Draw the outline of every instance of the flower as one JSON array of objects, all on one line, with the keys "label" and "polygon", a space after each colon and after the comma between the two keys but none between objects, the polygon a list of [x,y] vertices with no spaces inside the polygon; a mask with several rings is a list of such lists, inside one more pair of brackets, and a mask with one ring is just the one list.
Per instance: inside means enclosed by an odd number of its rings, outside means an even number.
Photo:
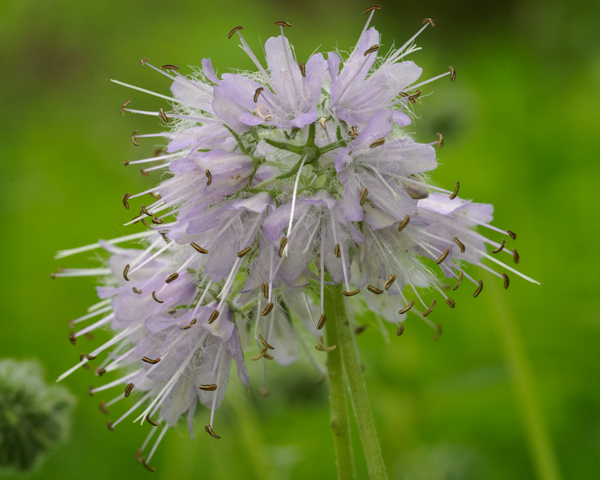
[{"label": "flower", "polygon": [[[159,116],[170,128],[160,133],[133,135],[132,140],[161,137],[168,142],[165,153],[125,164],[160,163],[141,172],[168,171],[170,176],[152,189],[122,198],[124,205],[148,193],[157,199],[126,224],[152,221],[147,231],[60,253],[59,257],[102,247],[110,256],[106,268],[59,271],[55,276],[99,275],[106,285],[97,289],[101,302],[72,324],[106,313],[94,324],[69,336],[73,344],[81,335],[108,324],[117,334],[63,375],[61,379],[114,345],[115,349],[95,371],[100,375],[127,366],[129,373],[99,388],[90,387],[90,395],[125,384],[125,393],[100,406],[102,411],[133,391],[146,392],[110,429],[149,402],[136,420],[165,425],[148,457],[137,456],[145,468],[167,430],[187,411],[190,423],[199,402],[212,410],[205,430],[214,438],[213,419],[227,388],[231,359],[237,364],[237,377],[246,388],[249,383],[242,350],[253,351],[252,361],[274,360],[284,366],[298,360],[298,347],[308,338],[317,343],[317,350],[327,351],[320,333],[325,322],[324,293],[327,284],[343,285],[343,294],[375,311],[402,330],[408,312],[416,314],[440,333],[440,327],[428,318],[437,301],[426,302],[421,295],[427,290],[437,291],[452,309],[456,305],[444,290],[445,279],[455,279],[454,291],[464,279],[473,283],[479,296],[484,284],[464,271],[463,263],[481,266],[508,282],[508,274],[497,272],[482,262],[487,259],[506,270],[533,281],[486,252],[486,245],[493,247],[492,253],[508,252],[517,264],[519,254],[475,231],[479,225],[515,239],[516,234],[491,226],[493,207],[458,198],[459,182],[453,192],[426,183],[427,175],[437,167],[435,147],[442,148],[444,138],[425,144],[414,141],[404,128],[411,123],[412,109],[426,84],[446,76],[455,81],[455,69],[417,84],[423,69],[404,58],[416,50],[414,39],[434,22],[429,18],[409,41],[381,58],[379,32],[369,25],[378,6],[373,7],[353,53],[344,60],[338,52],[312,55],[306,62],[299,62],[283,31],[292,24],[275,21],[281,33],[265,42],[266,69],[251,49],[237,26],[231,31],[255,65],[256,71],[217,75],[209,59],[202,60],[202,69],[187,77],[180,74],[175,65],[153,66],[144,58],[141,63],[170,78],[172,98],[116,82],[172,101],[172,111],[145,112],[123,106],[121,111]],[[121,249],[115,243],[139,241],[146,249]]]}]

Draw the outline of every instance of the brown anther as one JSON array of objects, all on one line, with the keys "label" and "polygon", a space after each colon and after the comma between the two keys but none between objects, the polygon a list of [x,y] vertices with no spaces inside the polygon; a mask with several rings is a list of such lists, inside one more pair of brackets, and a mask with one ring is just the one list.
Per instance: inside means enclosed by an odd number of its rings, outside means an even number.
[{"label": "brown anther", "polygon": [[517,251],[518,250],[514,249],[512,250],[513,254],[513,259],[515,264],[518,264],[520,260],[520,256]]},{"label": "brown anther", "polygon": [[374,148],[378,146],[383,145],[385,143],[385,139],[383,138],[381,138],[370,145],[370,148]]},{"label": "brown anther", "polygon": [[145,469],[151,472],[155,472],[157,468],[151,467],[147,464],[145,459],[143,457],[142,459],[142,464]]},{"label": "brown anther", "polygon": [[397,336],[401,336],[403,334],[404,330],[404,324],[399,324],[396,334]]},{"label": "brown anther", "polygon": [[479,285],[475,292],[474,291],[473,297],[476,298],[481,292],[483,288],[483,284],[482,280],[478,280],[478,283]]},{"label": "brown anther", "polygon": [[145,205],[142,205],[141,207],[140,214],[143,214],[147,216],[151,216],[151,215],[147,209],[146,209]]},{"label": "brown anther", "polygon": [[504,249],[505,245],[505,241],[503,238],[501,245],[497,248],[490,252],[495,254],[500,252]]},{"label": "brown anther", "polygon": [[90,396],[94,396],[94,391],[93,393],[94,386],[92,385],[90,385],[87,390],[87,394]]},{"label": "brown anther", "polygon": [[128,211],[130,207],[129,205],[128,200],[131,196],[131,195],[128,191],[123,197],[123,204]]},{"label": "brown anther", "polygon": [[517,236],[516,233],[515,233],[510,230],[506,230],[506,233],[513,239],[511,240],[516,240]]},{"label": "brown anther", "polygon": [[199,388],[200,389],[204,391],[213,391],[217,390],[217,384],[208,384],[204,385],[200,385]]},{"label": "brown anther", "polygon": [[391,274],[386,281],[384,285],[384,288],[387,292],[392,285],[395,281],[397,277],[395,274]]},{"label": "brown anther", "polygon": [[377,44],[372,46],[367,50],[365,51],[363,55],[366,56],[371,53],[376,52],[379,50],[379,45]]},{"label": "brown anther", "polygon": [[139,143],[136,138],[136,134],[138,133],[138,130],[135,130],[132,135],[132,142],[134,145],[135,146],[139,146]]},{"label": "brown anther", "polygon": [[373,293],[379,295],[383,293],[383,290],[381,290],[371,285],[368,285],[366,289]]},{"label": "brown anther", "polygon": [[346,291],[342,291],[343,295],[348,297],[353,296],[359,293],[360,291],[360,289],[356,289],[356,290],[350,292]]},{"label": "brown anther", "polygon": [[382,9],[381,5],[376,4],[376,5],[371,6],[364,10],[363,14],[365,14],[373,10],[380,10]]},{"label": "brown anther", "polygon": [[178,70],[179,68],[179,66],[172,64],[165,64],[167,65],[163,65],[159,68],[162,70]]},{"label": "brown anther", "polygon": [[347,134],[355,138],[359,136],[359,134],[358,130],[356,126],[351,126],[350,132]]},{"label": "brown anther", "polygon": [[413,299],[411,302],[407,304],[404,308],[399,311],[400,316],[401,315],[407,313],[414,305],[415,301]]},{"label": "brown anther", "polygon": [[272,360],[275,358],[269,354],[265,352],[263,355],[264,358],[268,360]]},{"label": "brown anther", "polygon": [[211,324],[217,319],[220,313],[218,310],[214,310],[209,318],[208,323]]},{"label": "brown anther", "polygon": [[262,292],[266,300],[267,299],[269,298],[269,287],[268,283],[263,283],[262,286]]},{"label": "brown anther", "polygon": [[104,375],[105,372],[106,374],[106,370],[105,368],[101,368],[97,367],[94,369],[94,373],[98,376],[100,376]]},{"label": "brown anther", "polygon": [[239,30],[243,30],[243,27],[241,26],[236,26],[238,27],[234,27],[229,33],[227,38],[230,39],[233,35],[233,34]]},{"label": "brown anther", "polygon": [[455,188],[453,192],[450,196],[449,199],[452,200],[457,196],[459,191],[460,185],[460,184],[457,180],[456,183]]},{"label": "brown anther", "polygon": [[450,299],[452,298],[448,298],[447,297],[446,302],[450,307],[451,308],[455,308],[455,304],[454,300]]},{"label": "brown anther", "polygon": [[259,334],[259,339],[263,345],[265,347],[269,349],[275,350],[273,349],[276,347],[274,347],[267,342],[262,336],[263,335]]},{"label": "brown anther", "polygon": [[306,67],[304,62],[299,62],[299,68],[303,77],[306,77]]},{"label": "brown anther", "polygon": [[431,305],[429,307],[424,313],[423,311],[423,317],[425,317],[429,315],[435,306],[436,304],[436,299],[434,298],[433,297]]},{"label": "brown anther", "polygon": [[428,23],[433,27],[435,27],[435,21],[431,18],[425,18],[422,22],[423,26],[424,25]]},{"label": "brown anther", "polygon": [[453,237],[454,242],[458,245],[461,251],[461,253],[464,253],[465,251],[465,247],[463,243],[456,237]]},{"label": "brown anther", "polygon": [[368,325],[359,325],[354,331],[355,335],[358,335],[364,332],[368,327]]},{"label": "brown anther", "polygon": [[212,176],[211,172],[207,169],[205,172],[205,174],[208,180],[207,181],[207,186],[210,186],[212,182]]},{"label": "brown anther", "polygon": [[293,27],[292,23],[284,21],[277,21],[273,23],[275,24],[273,25],[277,26]]},{"label": "brown anther", "polygon": [[156,291],[153,291],[152,293],[152,297],[156,302],[161,304],[165,302],[160,300],[156,297]]},{"label": "brown anther", "polygon": [[457,283],[456,284],[452,289],[452,291],[453,291],[457,290],[461,283],[463,278],[464,272],[461,270],[459,274]]},{"label": "brown anther", "polygon": [[163,220],[155,216],[153,216],[151,220],[153,224],[160,225],[164,223],[164,221]]},{"label": "brown anther", "polygon": [[147,58],[149,57],[145,57],[140,60],[140,66],[144,66],[149,59]]},{"label": "brown anther", "polygon": [[442,134],[438,132],[437,134],[438,138],[437,146],[438,148],[442,148],[444,145],[444,141],[443,136]]},{"label": "brown anther", "polygon": [[323,313],[320,317],[319,321],[317,325],[317,329],[320,330],[322,329],[325,324],[326,320],[326,315]]},{"label": "brown anther", "polygon": [[150,195],[154,198],[158,200],[162,199],[161,195],[157,193],[153,192],[150,192]]},{"label": "brown anther", "polygon": [[190,324],[184,327],[180,327],[180,330],[187,330],[191,328],[197,321],[197,319],[193,319],[190,323]]},{"label": "brown anther", "polygon": [[135,456],[139,463],[143,463],[144,460],[141,455],[142,452],[141,449],[136,449]]},{"label": "brown anther", "polygon": [[166,283],[168,284],[174,281],[178,278],[179,274],[177,273],[173,273],[166,279]]},{"label": "brown anther", "polygon": [[205,428],[206,432],[210,434],[213,438],[218,439],[222,438],[221,437],[215,434],[211,426],[212,425],[206,425]]},{"label": "brown anther", "polygon": [[51,273],[50,276],[51,279],[55,279],[56,278],[56,274],[55,273]]},{"label": "brown anther", "polygon": [[437,324],[436,323],[435,327],[437,331],[437,332],[433,338],[433,341],[437,341],[440,337],[442,333],[442,329],[441,325]]},{"label": "brown anther", "polygon": [[159,231],[159,233],[165,242],[165,243],[169,243],[169,237],[167,235],[168,232],[166,231]]},{"label": "brown anther", "polygon": [[360,205],[363,206],[366,200],[368,193],[368,189],[365,187],[363,187],[361,192],[360,201]]},{"label": "brown anther", "polygon": [[72,345],[76,345],[76,337],[74,332],[70,332],[68,337],[70,342]]},{"label": "brown anther", "polygon": [[267,351],[267,347],[264,347],[259,354],[258,354],[254,357],[251,358],[252,361],[256,361],[263,357],[266,351]]},{"label": "brown anther", "polygon": [[209,252],[209,251],[201,247],[197,244],[193,242],[191,242],[190,245],[197,251],[202,254],[208,254]]},{"label": "brown anther", "polygon": [[325,126],[326,120],[325,116],[324,118],[323,116],[319,121],[320,124],[322,128],[326,130],[326,124]]},{"label": "brown anther", "polygon": [[95,359],[96,357],[97,359],[97,356],[93,356],[89,354],[84,356],[90,361]]},{"label": "brown anther", "polygon": [[334,251],[335,254],[337,258],[341,258],[341,250],[339,244],[336,244]]},{"label": "brown anther", "polygon": [[145,418],[148,423],[156,427],[158,427],[160,424],[156,422],[151,419],[149,414],[147,414]]},{"label": "brown anther", "polygon": [[504,289],[508,289],[510,282],[508,275],[506,273],[502,273],[502,276],[504,280]]},{"label": "brown anther", "polygon": [[398,231],[400,232],[408,225],[410,220],[410,216],[408,215],[406,215],[402,222],[399,224]]},{"label": "brown anther", "polygon": [[136,287],[132,287],[132,291],[137,294],[142,294],[142,290],[140,289],[139,291]]},{"label": "brown anther", "polygon": [[266,316],[267,315],[273,310],[274,306],[273,302],[270,302],[264,310],[263,309],[262,316]]},{"label": "brown anther", "polygon": [[269,122],[271,120],[272,116],[273,115],[268,115],[263,119],[267,122]]},{"label": "brown anther", "polygon": [[257,88],[254,94],[254,103],[257,103],[259,97],[261,93],[264,89],[263,87],[258,87],[260,88]]},{"label": "brown anther", "polygon": [[164,122],[168,124],[169,122],[169,120],[165,113],[163,108],[160,108],[158,114],[158,115]]},{"label": "brown anther", "polygon": [[88,332],[84,334],[87,339],[92,340],[94,339],[94,337],[92,333],[90,332]]},{"label": "brown anther", "polygon": [[107,422],[107,426],[110,431],[114,431],[116,429],[113,426],[111,421],[110,420]]},{"label": "brown anther", "polygon": [[448,246],[441,255],[436,261],[436,264],[441,264],[447,257],[449,253],[450,249],[450,247]]},{"label": "brown anther", "polygon": [[129,105],[131,102],[131,100],[129,99],[121,106],[120,111],[120,115],[124,116],[125,115],[124,111],[125,107]]},{"label": "brown anther", "polygon": [[108,416],[109,412],[105,407],[105,401],[103,400],[101,400],[99,404],[99,408],[100,412]]},{"label": "brown anther", "polygon": [[128,398],[130,394],[134,387],[134,385],[133,383],[129,383],[126,387],[124,393],[124,397]]},{"label": "brown anther", "polygon": [[453,66],[449,66],[450,71],[451,73],[450,78],[453,83],[455,82],[456,76],[456,72]]},{"label": "brown anther", "polygon": [[147,172],[144,168],[140,168],[140,171],[142,175],[147,177],[149,176],[149,172]]},{"label": "brown anther", "polygon": [[71,330],[75,329],[74,328],[74,319],[70,319],[68,322],[68,328]]},{"label": "brown anther", "polygon": [[252,246],[249,246],[237,253],[237,255],[239,258],[243,258],[252,248]]},{"label": "brown anther", "polygon": [[143,358],[142,356],[142,361],[153,365],[159,363],[161,360],[161,358],[154,359],[144,356]]},{"label": "brown anther", "polygon": [[416,99],[419,98],[422,92],[419,90],[416,91],[416,92],[408,96],[409,101],[414,105],[416,103]]},{"label": "brown anther", "polygon": [[332,351],[336,349],[336,345],[331,346],[329,347],[325,347],[320,341],[319,344],[315,346],[315,349],[319,351],[327,352]]},{"label": "brown anther", "polygon": [[279,256],[282,257],[284,250],[288,242],[288,241],[287,237],[283,237],[280,243]]}]

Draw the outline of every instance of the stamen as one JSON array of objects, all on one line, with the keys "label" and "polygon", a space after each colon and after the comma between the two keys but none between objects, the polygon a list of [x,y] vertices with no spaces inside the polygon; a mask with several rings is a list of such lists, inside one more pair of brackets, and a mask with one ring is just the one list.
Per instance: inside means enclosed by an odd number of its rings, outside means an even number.
[{"label": "stamen", "polygon": [[139,143],[136,138],[136,134],[138,133],[138,130],[135,130],[132,135],[132,142],[134,145],[135,146],[139,146]]},{"label": "stamen", "polygon": [[266,316],[273,310],[274,306],[273,302],[269,302],[267,306],[262,313],[262,316]]},{"label": "stamen", "polygon": [[149,413],[147,416],[146,414],[146,421],[150,424],[155,427],[157,427],[161,424],[152,420],[150,416],[149,417]]},{"label": "stamen", "polygon": [[381,290],[371,285],[368,285],[366,289],[373,293],[379,295],[383,293],[383,290]]},{"label": "stamen", "polygon": [[437,134],[438,138],[437,146],[438,148],[442,148],[444,145],[444,141],[443,136],[442,134],[438,132]]},{"label": "stamen", "polygon": [[234,34],[236,32],[239,30],[243,30],[243,27],[241,26],[236,26],[238,27],[234,27],[230,32],[227,37],[228,39],[232,39],[231,38]]},{"label": "stamen", "polygon": [[514,240],[516,240],[517,236],[516,233],[513,232],[509,230],[506,230],[506,233]]},{"label": "stamen", "polygon": [[204,391],[213,391],[217,390],[217,385],[215,384],[209,384],[205,385],[200,385],[199,388]]},{"label": "stamen", "polygon": [[371,53],[376,52],[379,50],[380,46],[377,44],[375,45],[374,45],[367,50],[365,51],[363,55],[366,56]]},{"label": "stamen", "polygon": [[461,270],[459,274],[457,283],[456,284],[452,289],[452,291],[453,291],[457,290],[461,283],[463,278],[464,272]]},{"label": "stamen", "polygon": [[218,310],[214,310],[211,315],[208,321],[209,324],[212,324],[218,317],[220,313]]},{"label": "stamen", "polygon": [[169,122],[169,120],[165,113],[163,108],[160,108],[158,114],[158,115],[164,122],[168,124]]},{"label": "stamen", "polygon": [[436,335],[433,337],[433,341],[437,341],[440,337],[442,333],[442,329],[441,325],[437,324],[435,324],[435,327],[437,331]]},{"label": "stamen", "polygon": [[239,258],[243,258],[252,248],[252,246],[253,245],[249,246],[237,253],[237,255]]},{"label": "stamen", "polygon": [[450,298],[446,298],[446,302],[450,307],[451,308],[455,308],[455,304],[454,300],[453,300]]},{"label": "stamen", "polygon": [[140,66],[144,66],[149,59],[148,57],[145,57],[140,60]]},{"label": "stamen", "polygon": [[178,70],[179,68],[179,66],[171,64],[165,64],[167,65],[163,65],[159,68],[162,70]]},{"label": "stamen", "polygon": [[319,321],[317,325],[317,329],[320,330],[322,329],[325,324],[326,320],[326,316],[323,312],[323,314],[321,314]]},{"label": "stamen", "polygon": [[[305,162],[307,158],[307,155],[305,155],[302,160],[298,169],[293,191],[292,196],[292,203],[290,215],[290,219],[287,231],[287,237],[290,237],[291,230],[292,230],[294,214],[297,194],[298,189],[299,181]],[[285,248],[284,252],[287,257],[287,250],[289,249]],[[281,250],[280,255],[281,257]]]},{"label": "stamen", "polygon": [[491,253],[495,254],[500,252],[504,249],[505,245],[505,239],[503,239],[501,245],[497,248],[491,251]]},{"label": "stamen", "polygon": [[378,4],[371,6],[364,10],[363,14],[365,14],[373,10],[381,10],[381,5],[376,5]]},{"label": "stamen", "polygon": [[280,26],[291,27],[293,26],[292,23],[284,21],[277,21],[273,23],[276,26]]},{"label": "stamen", "polygon": [[414,305],[415,301],[413,300],[411,300],[411,302],[407,304],[404,308],[402,308],[399,312],[400,315],[404,314],[411,310]]},{"label": "stamen", "polygon": [[421,315],[424,317],[428,316],[431,312],[435,306],[436,302],[436,299],[434,298],[433,297],[432,302],[428,309]]},{"label": "stamen", "polygon": [[154,92],[122,82],[117,80],[111,79],[110,81],[117,84],[154,96],[164,99],[170,102],[182,103],[182,102],[174,98]]},{"label": "stamen", "polygon": [[360,205],[363,206],[366,200],[368,194],[368,190],[365,186],[364,188],[362,188],[360,199]]},{"label": "stamen", "polygon": [[152,293],[152,297],[156,302],[161,304],[165,302],[160,300],[156,297],[156,291],[153,291]]},{"label": "stamen", "polygon": [[262,292],[266,300],[267,299],[269,298],[269,286],[266,282],[262,284]]},{"label": "stamen", "polygon": [[508,289],[510,282],[508,275],[506,273],[502,273],[502,277],[504,278],[504,288],[507,289]]},{"label": "stamen", "polygon": [[326,118],[324,117],[322,117],[319,121],[320,124],[323,129],[326,130],[325,121],[326,123]]},{"label": "stamen", "polygon": [[209,251],[201,247],[195,243],[191,241],[190,245],[197,251],[202,254],[208,254],[209,252]]},{"label": "stamen", "polygon": [[[299,66],[301,73],[304,78],[306,78],[306,67],[304,62],[299,62]],[[322,128],[326,128],[323,125],[323,124],[320,125],[324,127]]]},{"label": "stamen", "polygon": [[359,293],[360,291],[360,289],[357,289],[351,292],[346,291],[342,291],[343,295],[348,296],[353,296]]},{"label": "stamen", "polygon": [[453,66],[449,66],[449,67],[451,74],[450,78],[453,83],[455,82],[456,76],[456,72]]},{"label": "stamen", "polygon": [[378,140],[370,145],[370,148],[374,148],[378,146],[383,145],[385,142],[385,138],[382,138]]},{"label": "stamen", "polygon": [[428,24],[429,24],[433,27],[435,27],[435,21],[431,18],[425,18],[422,22],[423,25]]},{"label": "stamen", "polygon": [[518,250],[514,249],[512,250],[513,254],[513,259],[515,264],[518,264],[520,260],[520,256],[517,251]]},{"label": "stamen", "polygon": [[408,225],[410,220],[410,216],[408,215],[406,215],[403,221],[399,224],[398,231],[399,232],[400,232]]},{"label": "stamen", "polygon": [[104,400],[101,400],[99,406],[99,408],[100,412],[106,415],[110,414],[109,413],[109,412],[110,411],[106,410],[105,405],[106,405]]},{"label": "stamen", "polygon": [[143,358],[142,356],[142,361],[153,365],[159,363],[161,360],[161,358],[154,359],[150,359],[149,357],[144,356]]},{"label": "stamen", "polygon": [[123,276],[126,281],[130,281],[128,277],[128,273],[131,265],[127,264],[124,269],[123,274]]},{"label": "stamen", "polygon": [[256,355],[257,356],[251,358],[252,361],[257,361],[264,356],[265,352],[267,351],[267,347],[264,347],[260,352],[260,353]]},{"label": "stamen", "polygon": [[179,274],[177,273],[173,273],[166,279],[166,283],[168,284],[172,282],[178,278]]},{"label": "stamen", "polygon": [[385,290],[387,291],[392,286],[395,281],[397,277],[397,275],[393,274],[391,274],[386,281],[384,285]]},{"label": "stamen", "polygon": [[210,434],[213,438],[218,439],[222,438],[221,437],[215,434],[211,426],[210,425],[206,425],[205,428],[206,432]]},{"label": "stamen", "polygon": [[279,256],[282,257],[284,250],[287,245],[288,241],[288,239],[287,237],[283,237],[280,243]]},{"label": "stamen", "polygon": [[120,111],[120,115],[123,116],[125,115],[124,111],[125,107],[129,105],[131,102],[131,100],[129,99],[122,105]]},{"label": "stamen", "polygon": [[341,252],[339,244],[336,244],[334,251],[335,254],[337,258],[340,258],[341,256]]},{"label": "stamen", "polygon": [[124,395],[127,399],[128,398],[130,394],[134,387],[134,385],[133,383],[129,383],[126,387],[124,393]]},{"label": "stamen", "polygon": [[260,87],[256,89],[254,96],[254,103],[257,103],[258,99],[260,95],[260,93],[265,89],[262,87]]},{"label": "stamen", "polygon": [[396,333],[397,336],[399,336],[403,334],[404,330],[404,324],[400,324]]},{"label": "stamen", "polygon": [[456,180],[456,185],[454,190],[452,194],[449,196],[450,200],[453,200],[458,194],[460,186],[460,183],[457,181]]},{"label": "stamen", "polygon": [[259,338],[261,342],[266,348],[274,350],[274,347],[269,344],[263,337],[260,333],[259,336]]},{"label": "stamen", "polygon": [[482,280],[478,280],[479,287],[476,290],[473,295],[474,298],[478,296],[481,292],[483,288],[483,284]]},{"label": "stamen", "polygon": [[450,247],[446,247],[446,248],[440,257],[436,260],[436,264],[438,265],[442,263],[447,257],[449,253],[450,249]]}]

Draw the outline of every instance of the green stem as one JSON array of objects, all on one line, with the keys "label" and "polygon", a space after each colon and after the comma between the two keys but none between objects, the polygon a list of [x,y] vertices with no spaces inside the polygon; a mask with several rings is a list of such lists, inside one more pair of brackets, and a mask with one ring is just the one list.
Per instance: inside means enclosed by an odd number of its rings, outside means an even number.
[{"label": "green stem", "polygon": [[[339,480],[352,480],[356,478],[352,449],[350,433],[349,412],[346,397],[346,389],[340,349],[337,348],[328,352],[327,357],[327,368],[329,384],[331,409],[330,424],[332,430]],[[339,343],[338,326],[335,320],[335,311],[331,302],[325,302],[326,316],[331,319],[326,324],[327,342],[330,347]]]},{"label": "green stem", "polygon": [[325,298],[326,312],[328,320],[327,324],[334,323],[337,327],[337,349],[340,350],[342,363],[356,420],[369,474],[371,480],[386,480],[387,476],[371,410],[368,398],[367,391],[356,348],[354,342],[350,324],[347,317],[341,285],[337,285],[326,290]]},{"label": "green stem", "polygon": [[518,327],[511,314],[500,297],[499,289],[496,285],[495,279],[490,278],[487,284],[491,286],[488,290],[492,296],[494,316],[496,319],[509,372],[512,379],[522,420],[524,424],[537,475],[540,480],[560,480],[561,477],[545,423],[540,411],[536,395],[533,375],[531,366],[528,360]]}]

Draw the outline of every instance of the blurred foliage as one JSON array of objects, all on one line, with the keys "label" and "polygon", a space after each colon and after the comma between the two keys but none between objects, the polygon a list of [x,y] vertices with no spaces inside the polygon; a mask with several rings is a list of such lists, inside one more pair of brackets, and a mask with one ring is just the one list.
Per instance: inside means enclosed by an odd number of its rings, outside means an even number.
[{"label": "blurred foliage", "polygon": [[[502,294],[505,304],[518,323],[533,367],[541,411],[547,421],[564,478],[588,480],[600,474],[600,312],[596,183],[599,177],[596,143],[600,129],[600,6],[597,1],[450,2],[446,1],[387,2],[374,19],[386,46],[406,40],[419,28],[423,17],[433,17],[438,25],[417,39],[423,50],[411,55],[429,77],[455,66],[458,82],[441,81],[427,87],[416,110],[421,118],[414,123],[417,141],[434,141],[437,130],[444,133],[446,146],[439,153],[441,165],[432,177],[439,185],[451,188],[459,178],[462,196],[496,204],[496,225],[517,231],[522,271],[543,283],[540,288],[513,277],[510,289]],[[121,162],[151,155],[156,147],[149,142],[136,149],[129,140],[131,131],[157,132],[158,119],[118,115],[119,106],[130,97],[137,109],[157,109],[164,101],[108,83],[110,77],[168,94],[165,78],[139,66],[139,58],[147,56],[157,64],[198,65],[206,55],[221,73],[233,68],[251,68],[250,62],[227,34],[232,27],[243,23],[248,41],[255,50],[275,31],[271,22],[283,19],[295,24],[288,34],[300,59],[316,50],[351,50],[363,26],[365,3],[350,1],[227,0],[221,3],[140,1],[6,0],[0,4],[0,30],[2,170],[0,192],[5,217],[2,241],[6,274],[2,279],[3,321],[0,338],[0,352],[15,357],[39,357],[54,378],[76,362],[81,352],[109,335],[101,331],[93,343],[70,346],[66,321],[96,301],[91,279],[49,280],[49,273],[59,266],[81,266],[87,257],[53,261],[55,251],[121,235],[130,214],[120,205],[123,192],[142,191],[160,179],[156,173],[149,180]],[[456,310],[437,308],[435,320],[444,324],[444,336],[434,344],[430,328],[410,318],[403,336],[386,343],[375,327],[358,337],[372,405],[391,479],[529,479],[535,476],[500,342],[492,297],[484,292],[475,300],[468,289],[456,291]],[[239,384],[217,416],[219,442],[197,428],[198,438],[191,442],[184,427],[166,436],[157,454],[155,478],[276,479],[335,478],[326,388],[312,386],[318,376],[307,363],[270,370],[271,396],[260,398],[256,379],[248,397]],[[99,380],[83,369],[65,381],[81,396],[72,437],[60,455],[53,456],[32,479],[142,478],[146,473],[133,457],[148,430],[127,423],[110,433],[94,399],[84,396],[88,385]],[[366,478],[364,460],[358,455],[359,478]]]}]

